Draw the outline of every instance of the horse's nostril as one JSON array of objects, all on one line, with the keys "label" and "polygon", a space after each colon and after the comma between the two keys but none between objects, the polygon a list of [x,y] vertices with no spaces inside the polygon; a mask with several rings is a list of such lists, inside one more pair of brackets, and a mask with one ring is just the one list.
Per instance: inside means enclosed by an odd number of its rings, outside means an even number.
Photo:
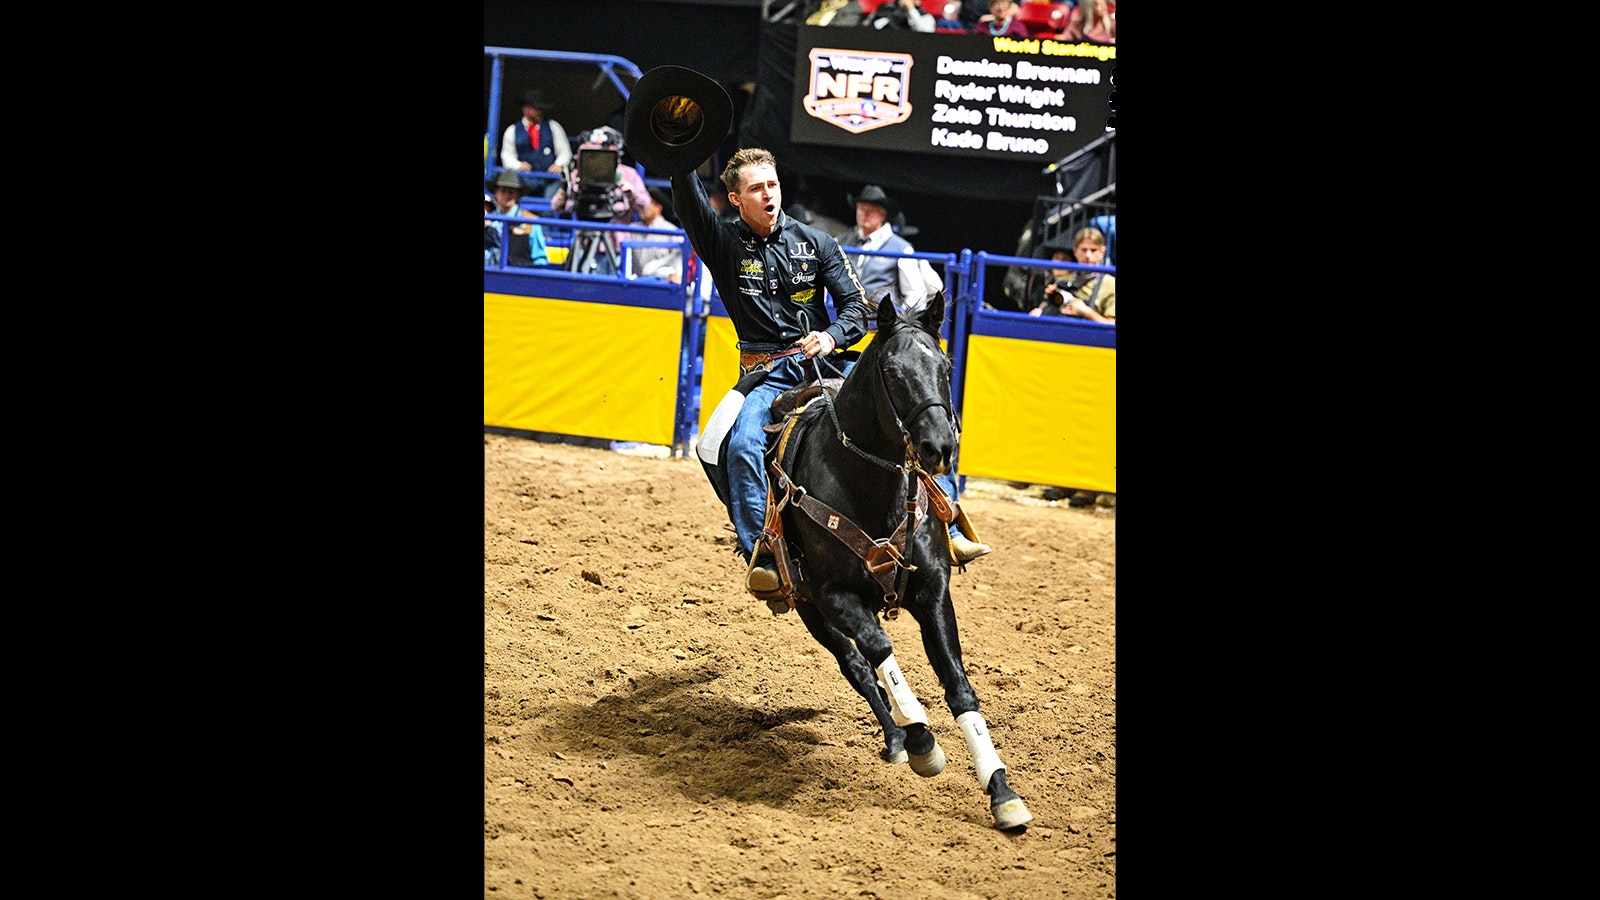
[{"label": "horse's nostril", "polygon": [[919,443],[918,450],[918,456],[924,466],[936,474],[948,472],[955,449],[954,445],[941,440],[926,440]]}]

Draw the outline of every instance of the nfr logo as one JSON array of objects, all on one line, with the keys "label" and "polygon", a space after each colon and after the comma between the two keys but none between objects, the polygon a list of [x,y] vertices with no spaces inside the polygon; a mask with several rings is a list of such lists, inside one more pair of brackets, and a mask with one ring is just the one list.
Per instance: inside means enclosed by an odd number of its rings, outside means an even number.
[{"label": "nfr logo", "polygon": [[810,69],[807,92],[802,102],[805,109],[812,116],[853,133],[858,133],[906,121],[911,114],[911,105],[907,101],[910,70],[914,59],[908,54],[816,48],[809,51]]}]

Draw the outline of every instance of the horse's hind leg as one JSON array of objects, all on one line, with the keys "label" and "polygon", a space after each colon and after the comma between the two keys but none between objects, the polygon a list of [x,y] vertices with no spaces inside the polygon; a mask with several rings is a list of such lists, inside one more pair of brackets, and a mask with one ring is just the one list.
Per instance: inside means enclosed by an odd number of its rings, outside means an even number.
[{"label": "horse's hind leg", "polygon": [[874,670],[849,638],[829,624],[812,602],[800,602],[795,605],[801,619],[815,639],[833,654],[844,677],[868,703],[883,730],[885,749],[879,754],[887,762],[893,764],[907,761],[906,745],[907,731],[895,723],[887,696],[877,682]]}]

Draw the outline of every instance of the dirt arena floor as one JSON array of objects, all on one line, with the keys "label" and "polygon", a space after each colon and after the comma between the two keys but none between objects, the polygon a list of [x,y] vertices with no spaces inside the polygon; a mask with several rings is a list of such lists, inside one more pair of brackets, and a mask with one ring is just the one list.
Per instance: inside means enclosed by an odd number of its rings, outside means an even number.
[{"label": "dirt arena floor", "polygon": [[744,591],[730,524],[696,458],[652,457],[488,433],[484,437],[484,898],[916,898],[926,900],[1116,897],[1116,752],[1115,509],[1041,500],[1042,489],[969,478],[965,505],[992,552],[952,578],[964,660],[1010,784],[1024,799],[1035,820],[1017,832],[996,831],[965,743],[949,712],[910,615],[885,623],[903,670],[949,759],[944,773],[928,779],[880,759],[881,735],[870,710],[793,613],[777,616]]}]

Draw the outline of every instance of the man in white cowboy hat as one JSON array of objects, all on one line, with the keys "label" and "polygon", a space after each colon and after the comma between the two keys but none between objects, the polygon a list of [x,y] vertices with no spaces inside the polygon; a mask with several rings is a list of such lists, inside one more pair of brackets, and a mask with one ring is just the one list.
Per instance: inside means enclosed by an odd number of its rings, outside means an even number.
[{"label": "man in white cowboy hat", "polygon": [[[572,161],[572,152],[567,134],[561,124],[547,115],[554,108],[538,88],[527,90],[522,99],[522,118],[505,129],[500,151],[500,161],[504,168],[519,172],[534,172],[560,175]],[[544,197],[552,197],[561,186],[560,178],[541,180],[536,190]]]}]

